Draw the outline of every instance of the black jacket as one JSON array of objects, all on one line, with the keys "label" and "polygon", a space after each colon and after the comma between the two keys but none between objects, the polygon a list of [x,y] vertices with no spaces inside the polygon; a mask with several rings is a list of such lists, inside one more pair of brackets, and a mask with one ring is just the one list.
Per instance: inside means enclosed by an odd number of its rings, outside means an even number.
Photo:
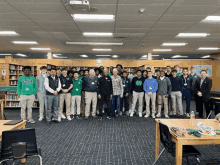
[{"label": "black jacket", "polygon": [[209,101],[210,97],[210,91],[212,87],[212,79],[211,79],[207,77],[206,77],[203,82],[201,86],[200,88],[200,86],[201,78],[198,78],[195,83],[195,91],[196,95],[199,91],[202,93],[203,100],[206,102]]},{"label": "black jacket", "polygon": [[186,86],[184,86],[185,82],[185,80],[183,76],[183,75],[180,76],[182,80],[182,93],[184,90],[191,91],[189,92],[193,91],[192,86],[192,79],[188,74],[186,80],[187,85],[185,89],[184,87]]},{"label": "black jacket", "polygon": [[112,79],[108,76],[102,76],[104,77],[100,77],[98,81],[98,94],[103,95],[109,95],[109,96],[113,94]]}]

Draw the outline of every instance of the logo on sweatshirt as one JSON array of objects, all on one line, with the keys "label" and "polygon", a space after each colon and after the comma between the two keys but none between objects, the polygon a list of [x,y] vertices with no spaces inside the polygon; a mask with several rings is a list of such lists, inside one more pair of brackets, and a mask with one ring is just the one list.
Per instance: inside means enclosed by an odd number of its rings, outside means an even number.
[{"label": "logo on sweatshirt", "polygon": [[136,83],[137,86],[141,86],[142,85],[142,81],[137,80]]},{"label": "logo on sweatshirt", "polygon": [[33,84],[33,80],[22,80],[22,83],[26,85],[28,85]]}]

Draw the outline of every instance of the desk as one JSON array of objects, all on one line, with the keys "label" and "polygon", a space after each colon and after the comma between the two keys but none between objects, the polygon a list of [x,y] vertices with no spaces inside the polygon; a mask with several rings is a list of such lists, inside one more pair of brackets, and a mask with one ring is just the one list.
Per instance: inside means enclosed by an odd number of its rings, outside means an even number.
[{"label": "desk", "polygon": [[[3,125],[3,124],[8,122],[11,120],[0,120],[0,140],[2,140],[2,133],[3,131],[7,131],[12,130],[21,129],[25,128],[26,124],[26,120],[23,121],[15,125]],[[26,159],[21,159],[21,162],[24,163],[26,162]]]},{"label": "desk", "polygon": [[[172,136],[172,141],[176,143],[176,151],[175,155],[176,165],[182,165],[182,146],[185,145],[195,145],[216,144],[220,144],[220,135],[211,136],[207,136],[201,135],[201,137],[200,138],[193,136],[195,135],[189,135],[187,132],[186,135],[185,135],[181,137],[175,137],[175,136],[171,134]],[[172,127],[177,126],[177,127],[186,129],[188,128],[197,129],[197,127],[196,127],[199,122],[203,122],[206,125],[212,126],[214,129],[218,129],[218,123],[216,122],[212,119],[195,119],[194,121],[194,125],[191,125],[190,123],[190,119],[155,119],[156,123],[156,127],[155,150],[155,158],[156,160],[159,154],[160,132],[159,134],[159,121],[164,124],[168,126],[168,127]]]}]

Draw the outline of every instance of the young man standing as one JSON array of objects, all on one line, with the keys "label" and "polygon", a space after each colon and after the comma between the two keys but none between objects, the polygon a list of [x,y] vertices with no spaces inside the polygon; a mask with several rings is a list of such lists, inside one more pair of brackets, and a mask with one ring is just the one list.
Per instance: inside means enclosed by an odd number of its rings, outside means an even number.
[{"label": "young man standing", "polygon": [[99,110],[99,120],[102,120],[103,116],[103,113],[102,113],[104,102],[106,102],[107,106],[107,119],[111,119],[111,101],[113,93],[112,81],[110,77],[108,75],[108,71],[109,70],[105,69],[103,71],[103,76],[99,78],[98,83],[98,97],[100,101]]},{"label": "young man standing", "polygon": [[130,117],[133,117],[135,108],[137,101],[139,101],[138,109],[139,113],[139,117],[142,117],[143,105],[143,98],[144,94],[143,85],[145,80],[142,76],[141,70],[137,70],[137,77],[134,77],[132,81],[132,89],[131,89],[133,92],[133,100],[132,107],[130,115]]},{"label": "young man standing", "polygon": [[[113,96],[111,102],[111,115],[113,115],[117,117],[119,116],[120,110],[120,106],[121,102],[120,101],[123,96],[123,86],[121,78],[122,77],[118,75],[118,71],[115,67],[115,69],[113,69],[113,76],[111,77],[112,81],[113,91]],[[115,112],[116,109],[116,114]]]},{"label": "young man standing", "polygon": [[70,121],[71,120],[70,113],[71,94],[71,90],[73,86],[73,84],[72,79],[68,76],[67,75],[67,70],[68,69],[64,68],[62,69],[62,73],[60,77],[59,76],[61,84],[61,89],[59,97],[59,109],[58,120],[60,123],[63,112],[63,109],[64,101],[65,99],[66,109],[66,113],[67,119]]},{"label": "young man standing", "polygon": [[155,72],[156,75],[152,77],[155,79],[159,78],[160,76],[160,70],[158,69],[156,69]]},{"label": "young man standing", "polygon": [[[131,72],[128,76],[129,81],[130,79],[130,85],[132,83],[132,79],[137,76],[136,73],[136,72],[135,68],[131,68]],[[130,89],[129,100],[129,110],[131,110],[132,106],[132,101],[133,97]]]},{"label": "young man standing", "polygon": [[118,73],[118,74],[121,78],[122,76],[122,70],[123,68],[121,64],[117,64],[116,69],[117,67]]},{"label": "young man standing", "polygon": [[177,70],[177,76],[179,76],[183,75],[183,74],[179,66],[180,65],[175,65],[174,68],[175,69]]},{"label": "young man standing", "polygon": [[173,70],[172,71],[172,77],[170,79],[172,87],[171,96],[172,108],[170,113],[170,117],[173,118],[177,117],[176,116],[176,101],[177,103],[179,114],[179,118],[183,118],[183,114],[182,99],[182,81],[181,77],[177,76],[179,77],[175,76],[177,75],[177,71],[175,69]]},{"label": "young man standing", "polygon": [[131,85],[130,81],[127,77],[127,71],[123,71],[122,83],[124,88],[123,97],[122,99],[121,97],[121,106],[120,111],[122,112],[123,107],[125,107],[125,111],[122,113],[125,114],[127,113],[128,116],[129,112],[129,96],[131,88]]},{"label": "young man standing", "polygon": [[167,65],[166,70],[165,76],[169,78],[171,78],[172,77],[171,68],[172,67],[168,66]]},{"label": "young man standing", "polygon": [[93,69],[90,69],[89,74],[89,76],[84,78],[83,81],[83,87],[85,90],[85,101],[86,105],[85,110],[85,119],[89,119],[88,118],[90,114],[90,107],[92,101],[92,114],[93,118],[96,118],[96,111],[97,99],[98,83],[98,78],[99,77],[95,76],[95,73]]},{"label": "young man standing", "polygon": [[79,70],[79,74],[78,78],[81,79],[84,77],[84,71],[83,70]]},{"label": "young man standing", "polygon": [[[81,101],[82,111],[82,115],[84,118],[85,114],[85,90],[86,89],[82,88]],[[82,77],[82,82],[84,82],[84,80],[87,76],[88,78],[89,72],[90,71],[86,69],[85,71],[84,69],[84,77]]]},{"label": "young man standing", "polygon": [[149,108],[150,101],[151,99],[152,107],[152,118],[155,118],[155,113],[156,113],[155,109],[156,99],[156,92],[158,88],[158,84],[156,80],[152,77],[152,72],[150,71],[148,71],[148,77],[145,81],[143,87],[145,92],[146,106],[146,115],[143,117],[148,118],[150,115],[150,106]]},{"label": "young man standing", "polygon": [[57,76],[60,77],[61,75],[61,69],[59,67],[56,71]]},{"label": "young man standing", "polygon": [[181,76],[182,82],[182,102],[186,96],[186,115],[189,119],[190,115],[190,104],[191,100],[192,84],[192,80],[188,74],[188,70],[187,69],[183,69],[183,75]]},{"label": "young man standing", "polygon": [[46,92],[44,84],[45,79],[47,76],[47,68],[46,66],[42,66],[40,69],[41,73],[36,77],[37,85],[37,95],[39,102],[40,107],[39,110],[39,121],[42,121],[44,117],[44,109],[47,110],[47,106],[45,105],[47,105],[46,98]]},{"label": "young man standing", "polygon": [[21,120],[26,120],[26,107],[27,109],[27,116],[28,122],[32,123],[36,123],[35,122],[32,117],[32,107],[34,102],[37,89],[37,85],[36,80],[33,76],[29,75],[31,74],[31,67],[29,66],[24,66],[23,70],[24,74],[23,76],[19,77],[18,81],[17,90],[17,91],[21,106]]},{"label": "young man standing", "polygon": [[[72,115],[76,115],[77,119],[81,119],[80,114],[81,97],[82,84],[82,80],[77,77],[79,76],[77,71],[76,70],[73,74],[73,89],[71,91],[71,113]],[[76,105],[77,107],[77,116],[76,113]]]},{"label": "young man standing", "polygon": [[58,100],[59,102],[58,92],[60,91],[61,87],[61,85],[60,80],[56,74],[56,70],[57,69],[53,68],[51,70],[51,76],[46,77],[45,79],[44,86],[45,84],[47,103],[47,108],[46,115],[47,125],[50,125],[51,123],[51,116],[52,106],[53,108],[53,122],[58,123]]},{"label": "young man standing", "polygon": [[161,77],[157,78],[158,86],[157,94],[158,108],[158,115],[157,113],[156,117],[161,117],[161,113],[162,103],[164,103],[164,112],[165,118],[169,118],[168,113],[168,98],[171,92],[171,83],[169,78],[165,77],[165,73],[164,71],[160,71],[160,76]]}]

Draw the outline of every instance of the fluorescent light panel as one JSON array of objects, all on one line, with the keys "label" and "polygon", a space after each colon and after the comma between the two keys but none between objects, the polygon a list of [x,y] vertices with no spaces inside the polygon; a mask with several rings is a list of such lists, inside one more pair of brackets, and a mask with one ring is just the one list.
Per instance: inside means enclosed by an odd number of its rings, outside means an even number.
[{"label": "fluorescent light panel", "polygon": [[200,58],[210,58],[210,55],[206,55],[208,56],[203,56]]},{"label": "fluorescent light panel", "polygon": [[175,37],[205,37],[210,34],[206,33],[180,33]]},{"label": "fluorescent light panel", "polygon": [[80,55],[80,57],[81,57],[85,58],[89,56],[87,55]]},{"label": "fluorescent light panel", "polygon": [[93,36],[96,37],[109,37],[113,36],[113,33],[102,33],[88,32],[84,32],[83,34],[84,36],[93,37]]},{"label": "fluorescent light panel", "polygon": [[153,49],[153,51],[172,51],[172,49]]},{"label": "fluorescent light panel", "polygon": [[112,56],[110,55],[95,55],[98,56]]},{"label": "fluorescent light panel", "polygon": [[13,54],[0,54],[0,56],[4,56],[11,55]]},{"label": "fluorescent light panel", "polygon": [[29,48],[32,50],[52,50],[49,48]]},{"label": "fluorescent light panel", "polygon": [[12,41],[12,43],[17,44],[39,44],[35,41]]},{"label": "fluorescent light panel", "polygon": [[66,44],[80,45],[114,45],[112,46],[117,45],[123,45],[123,43],[107,43],[99,42],[101,43],[91,42],[66,42]]},{"label": "fluorescent light panel", "polygon": [[203,20],[206,21],[214,21],[216,22],[220,21],[220,16],[208,16]]},{"label": "fluorescent light panel", "polygon": [[176,56],[172,56],[171,58],[187,58],[188,56],[174,55]]},{"label": "fluorescent light panel", "polygon": [[198,50],[218,50],[220,48],[214,47],[202,47],[198,48]]},{"label": "fluorescent light panel", "polygon": [[150,55],[153,56],[161,56],[159,55]]},{"label": "fluorescent light panel", "polygon": [[144,55],[141,57],[146,58],[147,58],[147,55]]},{"label": "fluorescent light panel", "polygon": [[28,56],[20,53],[18,53],[14,55],[25,57]]},{"label": "fluorescent light panel", "polygon": [[71,14],[71,15],[75,21],[91,21],[89,22],[94,21],[113,21],[115,20],[115,16],[113,15],[96,14],[95,14]]},{"label": "fluorescent light panel", "polygon": [[113,55],[112,58],[118,58],[118,55]]},{"label": "fluorescent light panel", "polygon": [[184,46],[188,43],[163,43],[162,46]]},{"label": "fluorescent light panel", "polygon": [[0,35],[5,36],[9,36],[20,35],[14,31],[0,31]]},{"label": "fluorescent light panel", "polygon": [[93,51],[112,51],[112,49],[93,49]]}]

